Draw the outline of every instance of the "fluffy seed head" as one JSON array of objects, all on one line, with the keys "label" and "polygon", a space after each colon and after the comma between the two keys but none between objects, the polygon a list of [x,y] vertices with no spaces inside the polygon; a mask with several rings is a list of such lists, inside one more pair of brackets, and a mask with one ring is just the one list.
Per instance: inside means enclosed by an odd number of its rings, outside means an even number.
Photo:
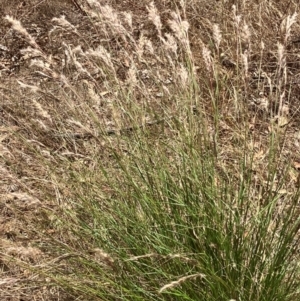
[{"label": "fluffy seed head", "polygon": [[173,11],[171,14],[173,19],[168,21],[169,25],[177,38],[184,46],[188,41],[188,35],[189,23],[186,21],[181,19],[180,14]]},{"label": "fluffy seed head", "polygon": [[248,78],[249,65],[248,62],[248,51],[246,50],[242,55],[242,60],[244,68],[245,78]]},{"label": "fluffy seed head", "polygon": [[11,17],[7,15],[5,18],[7,21],[11,23],[13,29],[23,35],[27,40],[30,44],[32,46],[39,49],[39,47],[35,41],[34,39],[21,24],[20,21],[17,20],[12,17]]},{"label": "fluffy seed head", "polygon": [[211,52],[203,43],[202,49],[203,61],[204,59],[205,66],[208,72],[212,72],[212,65],[213,67],[212,61]]},{"label": "fluffy seed head", "polygon": [[114,66],[112,62],[110,53],[101,45],[99,45],[95,50],[91,49],[89,49],[86,53],[86,55],[92,57],[96,58],[100,58],[106,65],[112,68],[114,68]]},{"label": "fluffy seed head", "polygon": [[58,18],[54,17],[51,21],[57,24],[61,27],[68,31],[72,31],[76,32],[77,31],[74,25],[73,25],[68,21],[67,21],[65,16],[63,14],[62,16]]},{"label": "fluffy seed head", "polygon": [[149,6],[150,7],[147,7],[148,12],[148,16],[149,20],[153,23],[158,31],[160,37],[161,35],[162,25],[161,21],[160,16],[153,2],[151,2]]},{"label": "fluffy seed head", "polygon": [[284,43],[286,44],[291,34],[291,29],[293,25],[297,20],[297,17],[298,15],[295,11],[294,13],[291,17],[289,14],[282,24],[281,29],[282,34],[283,32],[284,38]]},{"label": "fluffy seed head", "polygon": [[169,52],[171,52],[175,54],[175,56],[177,56],[177,52],[178,46],[176,40],[172,34],[166,33],[164,36],[166,37],[161,39],[164,45],[165,50]]},{"label": "fluffy seed head", "polygon": [[189,74],[187,69],[182,65],[180,65],[180,67],[178,71],[179,81],[180,79],[180,84],[183,88],[187,87],[187,85],[189,81]]},{"label": "fluffy seed head", "polygon": [[133,29],[132,18],[132,14],[127,12],[123,12],[124,19],[125,21],[129,26],[131,30]]},{"label": "fluffy seed head", "polygon": [[219,25],[218,24],[214,24],[213,27],[213,38],[217,49],[219,49],[220,44],[222,39],[222,36]]},{"label": "fluffy seed head", "polygon": [[136,74],[136,68],[134,64],[132,64],[129,69],[127,73],[127,81],[126,79],[127,83],[131,86],[129,87],[135,87],[137,85],[138,81]]},{"label": "fluffy seed head", "polygon": [[242,28],[241,35],[242,41],[245,43],[249,46],[250,44],[250,40],[251,34],[248,24],[244,23]]},{"label": "fluffy seed head", "polygon": [[283,44],[279,43],[277,44],[278,52],[277,50],[278,54],[278,61],[280,68],[284,68],[285,66],[285,48]]}]

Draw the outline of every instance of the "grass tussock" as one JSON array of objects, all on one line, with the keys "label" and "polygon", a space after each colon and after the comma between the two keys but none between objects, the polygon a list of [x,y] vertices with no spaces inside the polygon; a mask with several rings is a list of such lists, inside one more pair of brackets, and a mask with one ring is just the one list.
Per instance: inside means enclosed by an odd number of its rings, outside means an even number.
[{"label": "grass tussock", "polygon": [[[38,294],[42,298],[68,300],[252,300],[281,301],[296,300],[300,297],[299,286],[299,144],[298,57],[297,36],[300,32],[297,2],[261,1],[257,3],[238,1],[233,6],[227,0],[210,4],[200,1],[173,1],[143,5],[132,2],[132,7],[104,5],[97,1],[89,0],[85,3],[75,2],[82,21],[77,24],[64,15],[53,16],[43,40],[14,17],[7,15],[4,22],[12,28],[8,31],[24,44],[19,53],[20,65],[12,80],[4,80],[0,87],[4,115],[0,133],[0,147],[3,181],[1,209],[6,219],[1,256],[3,276],[0,288],[9,286],[23,298]],[[3,296],[8,298],[9,292],[3,288]],[[1,76],[10,71],[2,68]]]}]

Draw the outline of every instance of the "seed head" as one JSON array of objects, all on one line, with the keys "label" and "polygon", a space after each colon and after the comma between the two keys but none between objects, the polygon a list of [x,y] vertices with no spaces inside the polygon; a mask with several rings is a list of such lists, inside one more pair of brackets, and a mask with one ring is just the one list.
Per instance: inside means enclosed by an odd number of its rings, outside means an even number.
[{"label": "seed head", "polygon": [[213,27],[213,38],[217,49],[218,51],[222,38],[222,36],[219,25],[218,24],[214,24]]},{"label": "seed head", "polygon": [[147,7],[148,12],[148,16],[149,20],[153,23],[158,31],[160,38],[161,36],[162,25],[161,21],[160,16],[153,2],[151,2],[149,6],[150,7]]}]

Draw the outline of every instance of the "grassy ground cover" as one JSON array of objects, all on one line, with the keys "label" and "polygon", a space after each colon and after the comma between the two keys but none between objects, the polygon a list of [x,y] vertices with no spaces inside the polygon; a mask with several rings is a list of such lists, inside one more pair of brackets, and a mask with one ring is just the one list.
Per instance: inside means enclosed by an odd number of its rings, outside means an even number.
[{"label": "grassy ground cover", "polygon": [[0,129],[1,187],[1,264],[0,295],[3,300],[167,300],[287,301],[299,299],[299,219],[300,157],[298,53],[299,26],[297,1],[196,1],[148,1],[106,2],[88,0],[67,2],[55,1],[30,2],[16,8],[6,3],[5,15],[0,24],[4,33],[1,42],[1,125]]}]

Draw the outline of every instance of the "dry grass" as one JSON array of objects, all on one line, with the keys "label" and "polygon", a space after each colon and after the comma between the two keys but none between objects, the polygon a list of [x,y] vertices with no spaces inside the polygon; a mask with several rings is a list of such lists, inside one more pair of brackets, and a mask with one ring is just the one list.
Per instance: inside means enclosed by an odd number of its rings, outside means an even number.
[{"label": "dry grass", "polygon": [[[144,183],[138,178],[144,176],[152,179],[154,188],[160,186],[160,176],[151,178],[152,169],[133,174],[133,162],[146,162],[156,168],[163,166],[172,175],[186,168],[182,152],[187,155],[187,163],[194,155],[194,151],[201,153],[201,164],[208,167],[214,185],[221,189],[226,184],[233,191],[238,191],[240,182],[251,182],[247,197],[251,201],[245,219],[245,224],[275,196],[279,199],[274,224],[270,223],[270,232],[278,226],[276,222],[283,215],[289,201],[299,194],[300,139],[299,88],[299,43],[300,31],[297,1],[234,1],[187,1],[109,1],[38,1],[30,0],[14,9],[15,2],[2,0],[4,17],[0,22],[0,78],[1,115],[0,132],[1,265],[0,298],[6,300],[115,300],[95,293],[99,287],[107,287],[113,296],[117,289],[107,278],[87,277],[85,284],[74,266],[85,266],[86,262],[96,262],[102,270],[119,280],[117,270],[121,269],[119,260],[107,251],[108,247],[96,245],[94,236],[84,233],[80,220],[89,228],[106,220],[90,221],[86,210],[96,211],[100,208],[104,214],[120,218],[110,205],[114,199],[128,193],[122,171],[131,175],[132,183],[143,188]],[[194,269],[194,258],[176,252],[158,256],[156,249],[142,254],[131,254],[130,262],[155,258],[159,262],[188,261]],[[197,272],[181,275],[156,290],[161,293],[197,278],[204,279],[207,275]],[[94,200],[90,208],[83,208],[79,200],[87,198]],[[141,223],[147,219],[142,207],[137,209]],[[244,238],[252,230],[245,227]],[[65,279],[54,276],[68,274]],[[245,173],[241,174],[241,165],[245,167]],[[83,233],[80,239],[73,233]],[[165,208],[171,214],[172,208]]]}]

